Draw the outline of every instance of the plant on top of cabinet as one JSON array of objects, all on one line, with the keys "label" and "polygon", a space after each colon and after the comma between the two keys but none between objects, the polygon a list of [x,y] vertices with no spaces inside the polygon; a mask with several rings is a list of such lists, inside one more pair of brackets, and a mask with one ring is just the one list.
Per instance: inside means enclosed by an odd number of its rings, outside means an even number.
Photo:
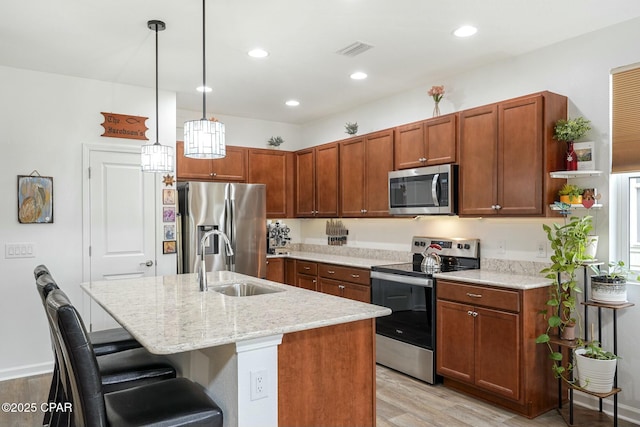
[{"label": "plant on top of cabinet", "polygon": [[269,146],[274,147],[279,147],[284,141],[282,137],[278,136],[272,136],[267,142]]},{"label": "plant on top of cabinet", "polygon": [[579,314],[576,310],[576,294],[582,292],[577,279],[577,272],[589,258],[586,253],[586,249],[590,241],[589,233],[592,229],[592,219],[589,215],[582,217],[571,217],[568,223],[561,225],[556,223],[551,226],[543,224],[543,228],[551,245],[553,252],[551,259],[552,265],[540,271],[553,282],[549,288],[549,298],[544,309],[540,311],[547,321],[547,328],[545,332],[536,338],[536,343],[544,343],[549,347],[550,357],[553,362],[552,369],[555,377],[572,383],[568,374],[573,368],[570,364],[566,366],[562,365],[563,356],[561,352],[555,351],[551,344],[551,332],[557,329],[562,339],[575,339],[575,331],[573,337],[567,336],[563,337],[563,334],[579,325]]},{"label": "plant on top of cabinet", "polygon": [[358,123],[356,122],[346,122],[345,126],[345,130],[347,134],[352,135],[356,135],[358,131]]}]

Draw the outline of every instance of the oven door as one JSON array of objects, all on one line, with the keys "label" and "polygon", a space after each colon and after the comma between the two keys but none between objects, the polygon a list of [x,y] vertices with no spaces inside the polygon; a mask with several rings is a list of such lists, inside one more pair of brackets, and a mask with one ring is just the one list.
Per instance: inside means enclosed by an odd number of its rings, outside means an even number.
[{"label": "oven door", "polygon": [[435,295],[433,283],[433,279],[373,271],[371,275],[372,295],[372,303],[392,309],[392,315],[376,318],[376,334],[426,349],[433,350],[435,345]]}]

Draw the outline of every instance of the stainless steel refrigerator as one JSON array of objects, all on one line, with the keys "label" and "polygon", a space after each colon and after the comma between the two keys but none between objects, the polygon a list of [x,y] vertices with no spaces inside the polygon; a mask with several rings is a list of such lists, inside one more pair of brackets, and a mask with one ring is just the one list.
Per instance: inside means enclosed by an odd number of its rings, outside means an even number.
[{"label": "stainless steel refrigerator", "polygon": [[205,248],[205,262],[207,271],[226,270],[228,265],[234,264],[236,272],[260,278],[266,278],[266,205],[265,184],[216,183],[198,182],[191,181],[178,183],[178,268],[178,273],[190,273],[197,272],[200,258],[201,236],[212,229],[218,229],[225,233],[230,240],[234,253],[234,257],[227,257],[224,242],[216,235],[210,235]]}]

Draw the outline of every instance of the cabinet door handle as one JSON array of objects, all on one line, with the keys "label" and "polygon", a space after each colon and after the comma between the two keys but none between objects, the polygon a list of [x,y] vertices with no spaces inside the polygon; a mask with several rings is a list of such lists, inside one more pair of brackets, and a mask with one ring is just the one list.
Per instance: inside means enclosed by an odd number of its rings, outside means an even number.
[{"label": "cabinet door handle", "polygon": [[331,270],[327,270],[327,273],[330,274],[335,274],[335,271]]},{"label": "cabinet door handle", "polygon": [[473,311],[471,310],[470,310],[466,313],[471,316],[473,315]]},{"label": "cabinet door handle", "polygon": [[345,289],[345,287],[346,286],[342,285],[337,286],[340,288],[338,289]]},{"label": "cabinet door handle", "polygon": [[481,298],[482,296],[481,294],[467,293],[466,294],[466,295],[472,298]]},{"label": "cabinet door handle", "polygon": [[495,209],[498,210],[500,210],[502,208],[501,205],[497,204],[496,206],[495,204]]},{"label": "cabinet door handle", "polygon": [[478,313],[474,311],[472,314],[473,317],[477,317],[478,315]]},{"label": "cabinet door handle", "polygon": [[355,278],[359,278],[361,276],[358,274],[351,274],[351,277]]},{"label": "cabinet door handle", "polygon": [[302,268],[304,268],[304,270],[310,270],[310,267],[306,266]]},{"label": "cabinet door handle", "polygon": [[317,282],[315,278],[314,280],[313,278],[312,283],[316,283]]},{"label": "cabinet door handle", "polygon": [[217,176],[217,173],[213,172],[214,173],[210,173],[210,176],[214,177]]}]

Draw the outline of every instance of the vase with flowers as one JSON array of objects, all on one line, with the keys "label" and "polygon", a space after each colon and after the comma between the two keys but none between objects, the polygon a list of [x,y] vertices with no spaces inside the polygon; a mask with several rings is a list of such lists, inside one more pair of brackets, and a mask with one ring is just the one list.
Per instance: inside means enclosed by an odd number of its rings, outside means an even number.
[{"label": "vase with flowers", "polygon": [[555,125],[553,138],[559,141],[563,141],[567,143],[566,163],[566,170],[570,171],[577,170],[578,166],[577,154],[575,152],[573,148],[573,143],[584,136],[591,129],[590,125],[590,121],[581,116],[574,119],[563,120],[558,120]]},{"label": "vase with flowers", "polygon": [[444,87],[445,86],[442,85],[438,86],[432,86],[430,90],[428,91],[428,95],[432,97],[435,102],[435,104],[433,112],[433,117],[437,117],[440,116],[439,102],[440,102],[444,95],[445,91]]}]

